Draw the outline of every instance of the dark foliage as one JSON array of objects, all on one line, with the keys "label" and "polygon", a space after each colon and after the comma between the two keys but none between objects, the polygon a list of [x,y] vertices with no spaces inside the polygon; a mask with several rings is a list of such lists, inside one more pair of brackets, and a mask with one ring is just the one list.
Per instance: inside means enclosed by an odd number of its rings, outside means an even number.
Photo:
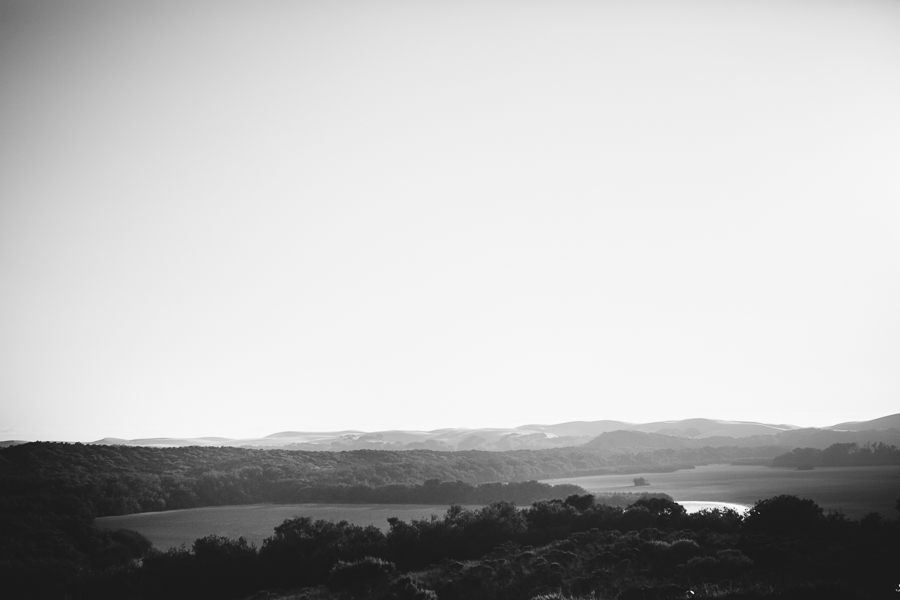
[{"label": "dark foliage", "polygon": [[748,513],[745,519],[744,526],[748,531],[787,535],[801,533],[811,533],[821,529],[825,519],[821,508],[811,500],[798,498],[790,495],[781,495],[768,499],[759,501]]},{"label": "dark foliage", "polygon": [[[116,598],[142,600],[162,598],[213,599],[245,598],[262,589],[316,588],[315,598],[412,599],[416,600],[571,598],[682,598],[691,590],[697,597],[736,598],[769,598],[838,597],[852,599],[890,597],[900,571],[895,559],[900,551],[900,522],[879,517],[853,521],[833,512],[826,516],[813,502],[786,495],[758,502],[746,518],[729,509],[688,514],[670,498],[643,496],[624,508],[601,503],[590,495],[574,494],[564,499],[543,500],[519,510],[510,502],[498,502],[474,511],[451,505],[444,516],[407,522],[391,519],[389,532],[345,523],[296,518],[283,522],[258,550],[241,540],[210,536],[196,540],[192,547],[145,554],[141,565],[111,568],[90,567],[62,585],[42,591],[44,597]],[[113,535],[140,553],[143,546],[133,534],[121,532]]]},{"label": "dark foliage", "polygon": [[[839,513],[825,514],[814,502],[784,495],[758,502],[745,518],[731,509],[688,514],[668,496],[658,494],[590,496],[576,486],[554,488],[532,481],[507,484],[478,481],[493,475],[496,481],[516,473],[556,469],[589,470],[602,461],[651,460],[674,463],[677,453],[647,453],[641,457],[553,451],[497,453],[375,452],[324,453],[195,448],[157,449],[48,444],[25,444],[0,451],[0,577],[3,598],[158,599],[239,599],[270,589],[314,588],[312,598],[413,599],[496,598],[661,598],[696,591],[700,598],[890,598],[900,578],[900,522],[873,513],[856,522]],[[298,498],[322,501],[453,503],[443,517],[404,522],[392,518],[387,534],[376,528],[301,518],[284,521],[259,549],[243,541],[207,535],[188,547],[156,552],[138,532],[98,530],[92,525],[94,516],[163,508]],[[440,481],[442,471],[462,476],[450,481]],[[463,503],[488,505],[476,510],[463,509]],[[532,506],[520,510],[509,499]]]},{"label": "dark foliage", "polygon": [[369,556],[384,556],[385,535],[375,526],[362,527],[350,524],[345,521],[335,522],[321,520],[313,521],[307,517],[297,517],[286,521],[275,528],[275,534],[270,538],[266,539],[259,553],[265,567],[268,580],[277,585],[284,586],[314,585],[324,582],[332,568],[338,561],[353,561]]},{"label": "dark foliage", "polygon": [[88,573],[120,572],[126,570],[150,551],[151,543],[138,532],[126,530],[103,530],[94,528],[90,505],[74,494],[51,495],[47,494],[14,495],[0,495],[0,581],[7,592],[16,593],[20,590],[28,590],[27,598],[59,598],[68,590],[84,585]]},{"label": "dark foliage", "polygon": [[[622,472],[671,470],[712,462],[726,462],[759,454],[760,449],[731,447],[660,450],[632,453],[605,449],[565,448],[532,451],[490,452],[483,451],[441,452],[428,450],[324,452],[227,448],[158,448],[52,443],[29,443],[0,449],[0,497],[75,495],[95,517],[206,506],[271,502],[293,503],[312,502],[413,502],[484,503],[506,498],[527,504],[542,496],[509,497],[509,489],[498,495],[499,488],[482,488],[475,492],[463,486],[496,482],[519,482],[563,476]],[[428,481],[446,483],[437,488],[417,488]],[[578,493],[578,487],[565,494]]]},{"label": "dark foliage", "polygon": [[861,446],[856,443],[836,443],[824,449],[808,448],[796,448],[788,453],[777,456],[772,461],[772,466],[785,467],[794,467],[805,469],[816,467],[839,466],[861,466],[900,465],[900,450],[896,446],[879,443],[874,444],[868,443]]},{"label": "dark foliage", "polygon": [[381,582],[387,582],[396,571],[395,564],[372,556],[367,556],[362,559],[350,562],[339,560],[332,568],[328,580],[329,587],[336,589],[357,589],[363,586],[374,586]]}]

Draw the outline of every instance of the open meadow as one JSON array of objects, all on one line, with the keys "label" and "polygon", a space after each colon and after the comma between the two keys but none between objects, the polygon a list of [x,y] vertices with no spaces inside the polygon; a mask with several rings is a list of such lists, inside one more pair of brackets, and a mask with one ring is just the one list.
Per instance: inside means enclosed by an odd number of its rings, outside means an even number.
[{"label": "open meadow", "polygon": [[[784,494],[794,495],[812,500],[827,510],[841,510],[850,517],[858,518],[870,512],[878,512],[887,517],[896,517],[895,504],[900,497],[900,468],[895,466],[851,467],[824,467],[806,471],[758,466],[707,465],[668,473],[638,473],[623,475],[604,475],[544,480],[550,484],[569,483],[579,485],[591,493],[636,491],[668,493],[677,501],[710,501],[752,505],[758,500]],[[651,485],[635,487],[633,481],[634,477],[644,477]]]},{"label": "open meadow", "polygon": [[[897,466],[819,468],[807,471],[756,466],[708,465],[666,473],[644,473],[592,476],[546,480],[548,484],[576,484],[591,493],[629,492],[663,492],[683,503],[689,512],[727,504],[736,509],[753,505],[757,500],[788,494],[811,499],[827,510],[841,510],[850,517],[859,518],[872,511],[890,517],[896,516],[894,506],[900,495],[900,470]],[[344,520],[357,525],[374,525],[383,531],[388,529],[387,518],[394,517],[407,521],[445,514],[447,504],[249,504],[187,509],[103,517],[95,520],[98,526],[111,529],[122,528],[139,531],[152,541],[156,548],[165,549],[183,544],[190,546],[195,539],[212,534],[233,538],[242,537],[259,546],[284,520],[297,516],[336,521]],[[632,481],[637,477],[644,477],[650,485],[636,487]]]},{"label": "open meadow", "polygon": [[344,520],[359,526],[374,525],[383,531],[389,530],[387,518],[396,517],[405,521],[427,518],[431,515],[442,515],[448,510],[446,505],[379,504],[255,504],[199,508],[134,514],[96,518],[96,524],[101,527],[111,529],[123,528],[138,531],[147,537],[160,550],[178,546],[183,543],[190,546],[195,539],[213,534],[231,538],[245,537],[249,542],[261,546],[263,540],[273,535],[274,529],[285,520],[298,516],[337,521]]},{"label": "open meadow", "polygon": [[[212,534],[233,538],[243,537],[260,547],[265,538],[272,536],[275,527],[287,519],[297,516],[336,521],[344,520],[360,526],[374,525],[386,533],[389,528],[387,519],[394,516],[404,521],[427,518],[433,515],[441,516],[449,509],[447,505],[389,504],[256,504],[212,507],[132,514],[97,518],[95,523],[102,528],[112,529],[123,528],[138,531],[144,535],[159,549],[163,550],[183,544],[190,546],[195,539]],[[709,502],[693,502],[684,504],[689,513],[705,508],[726,507],[725,503]],[[480,508],[475,505],[466,505],[466,508]],[[740,510],[740,505],[728,506]]]}]

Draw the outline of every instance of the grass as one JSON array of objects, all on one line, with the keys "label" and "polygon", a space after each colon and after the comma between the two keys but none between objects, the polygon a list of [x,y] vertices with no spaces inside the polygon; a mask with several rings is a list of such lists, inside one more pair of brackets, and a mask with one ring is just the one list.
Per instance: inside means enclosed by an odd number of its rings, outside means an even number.
[{"label": "grass", "polygon": [[96,522],[98,526],[111,529],[124,528],[138,531],[150,539],[156,548],[164,550],[184,543],[189,546],[195,539],[211,534],[235,538],[242,536],[259,547],[264,539],[271,536],[275,527],[287,519],[297,516],[307,516],[312,518],[337,521],[344,520],[357,525],[374,525],[386,532],[388,528],[387,518],[394,517],[406,520],[428,518],[430,514],[443,515],[448,505],[325,504],[257,504],[253,505],[210,507],[97,518]]},{"label": "grass", "polygon": [[[900,467],[861,467],[817,468],[811,471],[753,466],[711,465],[669,473],[646,473],[649,485],[635,488],[633,481],[635,474],[595,476],[549,480],[551,484],[574,483],[593,493],[610,492],[665,492],[678,501],[710,501],[752,505],[758,500],[782,494],[791,494],[811,499],[826,509],[841,510],[850,517],[857,518],[874,511],[890,517],[895,516],[894,504],[900,496]],[[197,538],[212,534],[236,538],[241,536],[258,545],[273,533],[273,528],[292,516],[308,516],[314,519],[344,520],[361,525],[374,525],[386,531],[388,517],[396,517],[406,521],[445,513],[447,505],[322,504],[258,505],[213,507],[99,518],[96,523],[101,527],[134,529],[144,534],[160,549],[191,543]]]}]

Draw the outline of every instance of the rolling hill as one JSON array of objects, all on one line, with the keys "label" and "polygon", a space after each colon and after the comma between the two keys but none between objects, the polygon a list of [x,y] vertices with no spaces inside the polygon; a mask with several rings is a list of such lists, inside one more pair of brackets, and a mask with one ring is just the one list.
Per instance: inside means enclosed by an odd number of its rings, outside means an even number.
[{"label": "rolling hill", "polygon": [[235,439],[219,437],[199,437],[181,438],[165,437],[134,439],[104,438],[93,444],[164,447],[211,446],[333,451],[367,449],[400,450],[481,450],[498,451],[571,447],[587,444],[600,447],[645,448],[688,448],[708,446],[778,446],[823,448],[837,442],[881,442],[900,445],[900,414],[858,423],[844,423],[825,428],[803,428],[793,425],[697,418],[671,421],[659,421],[640,424],[611,420],[577,421],[555,424],[530,424],[512,428],[446,428],[429,431],[393,430],[370,432],[351,430],[329,432],[283,431],[259,438]]},{"label": "rolling hill", "polygon": [[877,430],[896,429],[900,430],[900,413],[890,415],[872,420],[859,422],[848,422],[842,423],[828,427],[827,429],[836,430],[856,431],[867,430]]}]

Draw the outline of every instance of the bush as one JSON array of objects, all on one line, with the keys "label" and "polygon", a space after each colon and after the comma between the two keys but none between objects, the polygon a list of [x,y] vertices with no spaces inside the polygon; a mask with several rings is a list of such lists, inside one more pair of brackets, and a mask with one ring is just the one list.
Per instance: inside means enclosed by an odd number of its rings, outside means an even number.
[{"label": "bush", "polygon": [[595,499],[593,495],[589,494],[580,495],[578,494],[574,494],[569,496],[565,499],[564,504],[568,506],[572,506],[580,512],[583,512],[594,505]]},{"label": "bush", "polygon": [[280,586],[311,586],[326,582],[332,568],[339,560],[352,561],[379,554],[385,551],[385,535],[374,526],[361,527],[344,521],[334,522],[319,520],[314,521],[307,517],[296,517],[285,521],[276,528],[273,536],[265,540],[259,554],[263,566],[268,572],[269,580]]},{"label": "bush", "polygon": [[715,557],[707,556],[697,556],[689,560],[686,565],[689,572],[695,577],[708,578],[714,578],[719,570],[720,565],[719,561]]},{"label": "bush", "polygon": [[872,532],[880,530],[883,526],[885,520],[882,515],[876,512],[868,513],[860,519],[859,524],[861,529]]},{"label": "bush", "polygon": [[684,525],[689,528],[698,531],[704,529],[719,533],[737,532],[740,528],[744,519],[743,515],[735,510],[730,508],[722,509],[718,508],[712,509],[704,509],[698,512],[686,516],[684,520]]},{"label": "bush", "polygon": [[374,583],[380,580],[386,580],[396,572],[396,566],[391,562],[373,557],[367,556],[359,560],[350,562],[338,561],[331,570],[328,581],[328,586],[334,589],[351,588]]},{"label": "bush", "polygon": [[618,600],[678,600],[689,597],[690,590],[686,587],[669,584],[670,585],[632,587],[621,592],[618,596]]},{"label": "bush", "polygon": [[737,549],[725,549],[717,552],[717,556],[721,563],[729,569],[736,571],[745,570],[753,565],[753,561]]},{"label": "bush", "polygon": [[702,552],[700,547],[695,541],[687,539],[679,539],[672,543],[669,551],[673,557],[678,562],[682,562],[696,556]]},{"label": "bush", "polygon": [[118,529],[110,531],[110,538],[116,543],[128,548],[131,558],[137,559],[144,557],[150,550],[153,544],[144,535],[136,531],[127,529]]},{"label": "bush", "polygon": [[437,594],[431,590],[423,588],[420,583],[408,576],[404,575],[392,584],[389,593],[381,598],[384,600],[437,600]]},{"label": "bush", "polygon": [[671,500],[665,498],[645,497],[636,501],[629,507],[629,511],[640,508],[646,509],[654,518],[654,525],[657,526],[667,527],[675,525],[685,517],[686,513],[686,509],[681,505]]},{"label": "bush", "polygon": [[691,558],[686,565],[689,572],[696,576],[707,579],[719,580],[737,577],[753,566],[754,562],[737,549],[726,549],[718,552],[716,557],[702,556]]},{"label": "bush", "polygon": [[747,514],[744,520],[744,526],[748,531],[784,535],[803,533],[810,533],[818,529],[824,521],[823,509],[811,500],[803,499],[790,495],[780,495],[769,499],[758,501]]}]

